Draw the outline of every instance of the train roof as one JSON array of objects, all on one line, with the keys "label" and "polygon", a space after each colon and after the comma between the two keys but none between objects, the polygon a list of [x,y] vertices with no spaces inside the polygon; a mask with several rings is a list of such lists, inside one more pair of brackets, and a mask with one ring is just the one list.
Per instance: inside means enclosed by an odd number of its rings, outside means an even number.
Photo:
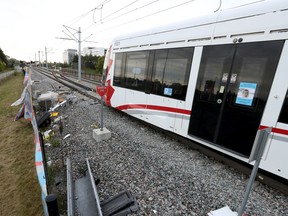
[{"label": "train roof", "polygon": [[[181,42],[189,40],[190,42],[204,40],[202,41],[214,39],[232,38],[235,36],[247,35],[251,36],[268,32],[270,34],[276,32],[288,32],[288,0],[261,0],[256,2],[247,4],[218,11],[211,14],[175,23],[153,28],[138,32],[128,34],[117,37],[114,41],[114,47],[119,47],[136,46],[136,44],[145,43],[166,43],[165,40],[169,41],[170,40]],[[187,39],[188,36],[193,36],[193,38]]]}]

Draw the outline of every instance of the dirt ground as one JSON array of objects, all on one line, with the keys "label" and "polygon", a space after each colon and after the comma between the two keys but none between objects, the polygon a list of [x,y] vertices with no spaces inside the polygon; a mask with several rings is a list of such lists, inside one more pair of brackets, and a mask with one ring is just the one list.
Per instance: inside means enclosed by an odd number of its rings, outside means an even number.
[{"label": "dirt ground", "polygon": [[0,81],[0,172],[1,176],[0,181],[0,215],[7,216],[29,215],[34,216],[43,215],[43,210],[41,198],[41,189],[37,179],[34,154],[35,156],[35,147],[32,127],[29,121],[22,119],[16,122],[13,120],[21,106],[13,107],[9,106],[20,97],[23,89],[23,77],[22,73],[18,73],[17,76],[12,76],[3,81]]}]

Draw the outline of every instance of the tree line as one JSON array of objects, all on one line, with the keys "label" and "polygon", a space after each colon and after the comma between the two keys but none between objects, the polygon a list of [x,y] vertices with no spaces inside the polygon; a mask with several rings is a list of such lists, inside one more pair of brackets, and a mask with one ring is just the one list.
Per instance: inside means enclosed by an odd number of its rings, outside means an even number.
[{"label": "tree line", "polygon": [[[83,69],[88,69],[95,70],[96,73],[101,74],[102,72],[105,56],[95,56],[90,54],[90,55],[81,56],[81,65]],[[3,50],[0,47],[0,73],[8,68],[13,68],[18,65],[23,66],[24,62],[19,61],[4,54]],[[72,63],[77,69],[78,59],[78,55],[75,55],[72,61]],[[68,67],[70,66],[64,63],[64,64],[57,63],[58,66],[60,64],[61,67]],[[54,65],[56,65],[56,62],[54,62]],[[50,65],[52,64],[53,65],[51,62]]]},{"label": "tree line", "polygon": [[9,56],[5,55],[5,54],[1,48],[0,49],[0,72],[1,72],[8,68],[14,68],[14,66],[19,65],[19,61],[13,58],[9,58]]},{"label": "tree line", "polygon": [[[102,72],[104,61],[105,57],[103,56],[95,56],[90,54],[90,55],[81,56],[81,66],[84,68],[89,69],[96,70],[96,73],[101,74]],[[75,65],[78,64],[78,55],[75,55],[72,61]]]},{"label": "tree line", "polygon": [[7,58],[5,54],[4,53],[0,47],[0,72],[4,70],[8,64]]}]

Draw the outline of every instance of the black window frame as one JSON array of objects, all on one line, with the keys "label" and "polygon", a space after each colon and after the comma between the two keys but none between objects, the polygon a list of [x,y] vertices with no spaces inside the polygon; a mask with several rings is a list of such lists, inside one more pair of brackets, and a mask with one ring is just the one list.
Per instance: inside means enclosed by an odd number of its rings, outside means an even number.
[{"label": "black window frame", "polygon": [[[115,54],[114,74],[117,70],[117,76],[113,75],[113,85],[125,88],[139,91],[147,93],[180,100],[185,101],[188,87],[190,74],[194,53],[195,47],[181,47],[179,48],[172,48],[152,50],[146,50],[126,52],[119,52]],[[146,59],[147,63],[145,69],[144,77],[140,86],[130,84],[136,81],[130,78],[132,77],[127,78],[128,62],[129,55],[138,54],[142,52],[146,54]],[[155,68],[157,63],[157,54],[162,52],[167,54],[165,59],[163,58],[158,59],[163,60],[165,64],[163,68],[161,80],[155,78]],[[168,75],[170,83],[168,84],[164,81],[164,77],[167,77]],[[175,73],[176,72],[180,71],[180,77],[173,73],[175,69]],[[156,89],[157,85],[159,87],[157,91]],[[183,58],[180,58],[182,54]],[[172,78],[177,78],[178,80],[174,79]],[[167,66],[171,66],[167,68]]]},{"label": "black window frame", "polygon": [[288,90],[287,90],[286,94],[281,110],[278,120],[278,122],[285,124],[288,124]]}]

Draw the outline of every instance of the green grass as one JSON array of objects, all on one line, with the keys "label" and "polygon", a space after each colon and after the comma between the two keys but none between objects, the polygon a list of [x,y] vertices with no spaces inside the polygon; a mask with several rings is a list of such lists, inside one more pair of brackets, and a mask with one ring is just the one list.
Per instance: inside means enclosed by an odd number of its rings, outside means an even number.
[{"label": "green grass", "polygon": [[49,140],[50,144],[51,142],[52,147],[57,148],[61,146],[61,141],[53,138],[52,138],[50,139]]},{"label": "green grass", "polygon": [[13,101],[15,98],[15,101],[21,97],[21,93],[22,93],[24,87],[23,84],[23,76],[20,76],[20,74],[16,74],[15,76],[12,76],[3,80],[0,80],[0,116],[10,116],[15,114],[15,112],[17,113],[20,108],[21,107],[12,107],[10,106],[14,101]]},{"label": "green grass", "polygon": [[97,74],[97,73],[96,69],[85,68],[81,69],[87,74]]},{"label": "green grass", "polygon": [[[83,70],[85,74],[100,74],[98,73],[97,73],[96,69],[85,68],[81,68],[82,72]],[[78,72],[78,68],[74,69],[72,69],[77,75]],[[62,69],[66,69],[70,70],[70,68],[64,68]]]},{"label": "green grass", "polygon": [[11,76],[0,82],[0,165],[0,171],[1,175],[0,182],[0,215],[18,216],[31,215],[36,216],[43,215],[43,210],[41,196],[41,189],[37,178],[34,154],[35,156],[35,148],[33,130],[30,122],[22,118],[15,123],[14,119],[21,106],[11,107],[11,104],[18,99],[19,99],[23,90],[23,74],[18,72],[15,76]]}]

